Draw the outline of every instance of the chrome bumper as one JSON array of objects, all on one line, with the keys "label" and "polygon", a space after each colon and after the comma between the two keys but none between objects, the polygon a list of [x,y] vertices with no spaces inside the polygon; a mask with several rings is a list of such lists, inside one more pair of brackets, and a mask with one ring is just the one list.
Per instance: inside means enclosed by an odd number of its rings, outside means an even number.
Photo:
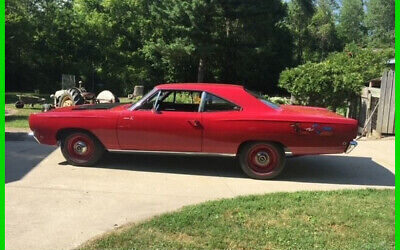
[{"label": "chrome bumper", "polygon": [[33,131],[30,131],[28,134],[28,135],[33,137],[36,141],[36,142],[40,144],[39,140],[37,139]]},{"label": "chrome bumper", "polygon": [[358,144],[356,141],[350,141],[348,146],[345,152],[347,154],[351,152]]}]

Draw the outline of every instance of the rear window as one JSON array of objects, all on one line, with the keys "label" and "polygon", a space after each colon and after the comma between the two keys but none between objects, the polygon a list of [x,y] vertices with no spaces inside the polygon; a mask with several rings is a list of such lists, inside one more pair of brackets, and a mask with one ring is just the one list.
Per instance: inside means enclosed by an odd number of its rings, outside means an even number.
[{"label": "rear window", "polygon": [[211,94],[207,93],[205,98],[204,105],[204,112],[221,111],[240,111],[241,109],[240,107],[226,100]]},{"label": "rear window", "polygon": [[278,109],[280,108],[280,105],[273,103],[267,100],[263,97],[255,92],[245,89],[246,91],[247,92],[256,98],[269,107],[277,110]]}]

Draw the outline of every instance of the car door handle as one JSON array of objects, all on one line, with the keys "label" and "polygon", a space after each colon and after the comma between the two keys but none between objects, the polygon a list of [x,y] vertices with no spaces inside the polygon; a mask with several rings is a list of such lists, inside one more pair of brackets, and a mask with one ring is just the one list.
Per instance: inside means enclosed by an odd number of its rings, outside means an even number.
[{"label": "car door handle", "polygon": [[200,122],[197,120],[188,120],[189,124],[191,124],[193,127],[200,128],[202,127]]},{"label": "car door handle", "polygon": [[126,120],[133,120],[134,117],[132,116],[128,116],[130,117],[124,117],[121,119]]}]

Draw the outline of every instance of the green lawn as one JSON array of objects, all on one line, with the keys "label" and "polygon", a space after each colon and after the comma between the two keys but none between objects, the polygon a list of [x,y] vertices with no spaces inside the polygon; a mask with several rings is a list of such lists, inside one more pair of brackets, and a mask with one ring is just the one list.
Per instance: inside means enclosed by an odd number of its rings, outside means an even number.
[{"label": "green lawn", "polygon": [[[41,112],[43,105],[37,104],[33,107],[30,105],[25,105],[24,108],[20,109],[15,108],[15,103],[18,99],[17,94],[22,94],[39,96],[46,99],[46,103],[53,103],[52,99],[49,98],[50,94],[40,94],[38,95],[33,93],[29,93],[25,92],[26,93],[7,92],[5,95],[5,106],[6,110],[11,110],[12,112],[16,112],[14,115],[5,117],[5,128],[29,128],[28,120],[29,114],[34,113]],[[129,103],[132,101],[125,97],[120,97],[120,103]]]},{"label": "green lawn", "polygon": [[395,207],[395,190],[369,190],[352,190],[325,192],[276,193],[259,196],[251,196],[208,202],[199,205],[185,207],[177,212],[165,214],[139,224],[125,226],[88,242],[78,249],[84,250],[95,249],[260,249],[305,250],[318,249],[343,250],[347,249],[366,250],[394,249],[395,231],[394,225]]},{"label": "green lawn", "polygon": [[24,108],[20,109],[15,108],[15,103],[18,99],[17,94],[32,95],[39,96],[46,99],[48,103],[52,103],[49,94],[39,94],[39,95],[32,93],[26,93],[6,92],[5,95],[5,106],[6,110],[11,110],[12,112],[16,112],[14,115],[5,117],[5,128],[29,128],[28,122],[28,118],[31,113],[41,112],[42,104],[37,104],[33,107],[30,105],[25,105]]}]

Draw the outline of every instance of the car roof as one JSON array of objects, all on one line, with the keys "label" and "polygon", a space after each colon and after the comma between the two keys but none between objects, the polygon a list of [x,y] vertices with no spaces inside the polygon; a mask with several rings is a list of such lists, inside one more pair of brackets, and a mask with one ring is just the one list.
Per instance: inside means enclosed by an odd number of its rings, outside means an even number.
[{"label": "car roof", "polygon": [[244,89],[244,87],[240,85],[229,84],[213,83],[169,83],[167,84],[163,84],[156,86],[159,89],[176,89],[195,90],[210,91],[214,90],[218,90],[225,89],[223,90],[234,89]]}]

